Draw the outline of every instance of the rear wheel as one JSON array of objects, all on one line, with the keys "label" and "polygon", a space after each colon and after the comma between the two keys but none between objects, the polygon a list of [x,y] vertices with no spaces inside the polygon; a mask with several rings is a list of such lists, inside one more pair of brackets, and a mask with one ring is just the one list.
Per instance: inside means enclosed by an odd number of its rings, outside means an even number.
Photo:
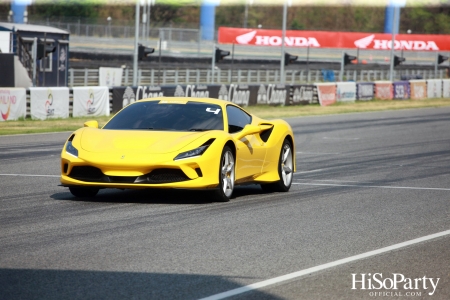
[{"label": "rear wheel", "polygon": [[76,197],[95,197],[99,190],[99,188],[91,187],[84,187],[73,186],[69,187],[70,192]]},{"label": "rear wheel", "polygon": [[262,189],[267,192],[285,192],[289,191],[292,183],[293,175],[293,155],[292,146],[289,140],[286,139],[283,143],[279,159],[278,170],[280,180],[273,183],[267,184],[261,184]]},{"label": "rear wheel", "polygon": [[219,169],[219,188],[214,191],[214,197],[216,201],[223,202],[228,202],[232,195],[234,189],[235,173],[235,159],[232,151],[229,146],[225,146],[222,152]]}]

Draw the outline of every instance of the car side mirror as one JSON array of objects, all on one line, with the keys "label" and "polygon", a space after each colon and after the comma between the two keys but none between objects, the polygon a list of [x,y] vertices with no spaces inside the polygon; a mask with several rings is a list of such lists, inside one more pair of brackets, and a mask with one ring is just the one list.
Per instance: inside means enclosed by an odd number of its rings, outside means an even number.
[{"label": "car side mirror", "polygon": [[262,129],[261,126],[251,125],[252,124],[247,124],[243,129],[234,136],[235,139],[239,140],[244,137],[248,135],[249,135],[261,132],[262,131],[266,129]]},{"label": "car side mirror", "polygon": [[92,121],[88,121],[84,123],[84,127],[97,128],[99,127],[98,122],[99,121],[94,120],[90,120]]}]

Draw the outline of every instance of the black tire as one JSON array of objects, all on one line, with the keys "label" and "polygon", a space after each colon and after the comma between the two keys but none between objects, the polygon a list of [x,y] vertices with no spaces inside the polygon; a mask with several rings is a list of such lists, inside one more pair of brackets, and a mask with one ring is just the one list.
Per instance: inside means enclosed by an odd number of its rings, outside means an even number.
[{"label": "black tire", "polygon": [[70,187],[69,188],[70,192],[76,197],[81,197],[79,198],[88,197],[95,197],[99,190],[99,188],[91,187],[84,187],[72,186]]},{"label": "black tire", "polygon": [[[291,143],[288,139],[285,139],[281,148],[278,166],[278,171],[280,180],[272,183],[266,184],[261,184],[262,190],[266,192],[288,192],[290,188],[292,183],[293,167],[294,162],[293,161],[293,149]],[[288,153],[286,158],[282,157],[285,155],[287,149],[289,149],[289,153]],[[288,167],[287,164],[291,164]]]},{"label": "black tire", "polygon": [[[232,151],[230,147],[225,146],[222,152],[220,161],[219,166],[219,184],[218,189],[214,190],[213,195],[214,200],[218,202],[226,202],[230,201],[234,189],[235,171],[235,159]],[[226,179],[224,179],[226,175]]]}]

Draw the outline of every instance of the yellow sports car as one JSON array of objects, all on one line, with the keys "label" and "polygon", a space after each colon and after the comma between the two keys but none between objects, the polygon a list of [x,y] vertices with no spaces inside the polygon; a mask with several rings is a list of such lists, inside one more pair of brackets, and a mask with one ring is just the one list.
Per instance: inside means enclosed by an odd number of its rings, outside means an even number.
[{"label": "yellow sports car", "polygon": [[93,197],[103,188],[135,189],[148,188],[209,189],[215,201],[230,201],[235,185],[254,183],[260,184],[264,191],[287,192],[291,186],[295,163],[294,136],[290,125],[283,120],[264,120],[252,115],[233,103],[216,99],[200,98],[161,97],[141,100],[127,106],[110,119],[100,130],[97,121],[86,122],[84,126],[70,135],[61,153],[61,182],[75,197]]}]

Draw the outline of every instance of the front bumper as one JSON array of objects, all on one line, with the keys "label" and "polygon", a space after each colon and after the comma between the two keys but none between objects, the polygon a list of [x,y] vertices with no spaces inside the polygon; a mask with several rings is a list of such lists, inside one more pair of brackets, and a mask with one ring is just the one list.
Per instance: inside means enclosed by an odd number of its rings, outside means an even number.
[{"label": "front bumper", "polygon": [[69,154],[63,150],[61,157],[61,185],[66,186],[87,186],[103,188],[138,189],[147,188],[171,188],[194,189],[204,189],[217,188],[219,181],[219,158],[214,155],[214,149],[209,149],[203,155],[179,160],[172,160],[178,153],[160,154],[148,154],[136,153],[112,154],[80,152],[78,157]]}]

